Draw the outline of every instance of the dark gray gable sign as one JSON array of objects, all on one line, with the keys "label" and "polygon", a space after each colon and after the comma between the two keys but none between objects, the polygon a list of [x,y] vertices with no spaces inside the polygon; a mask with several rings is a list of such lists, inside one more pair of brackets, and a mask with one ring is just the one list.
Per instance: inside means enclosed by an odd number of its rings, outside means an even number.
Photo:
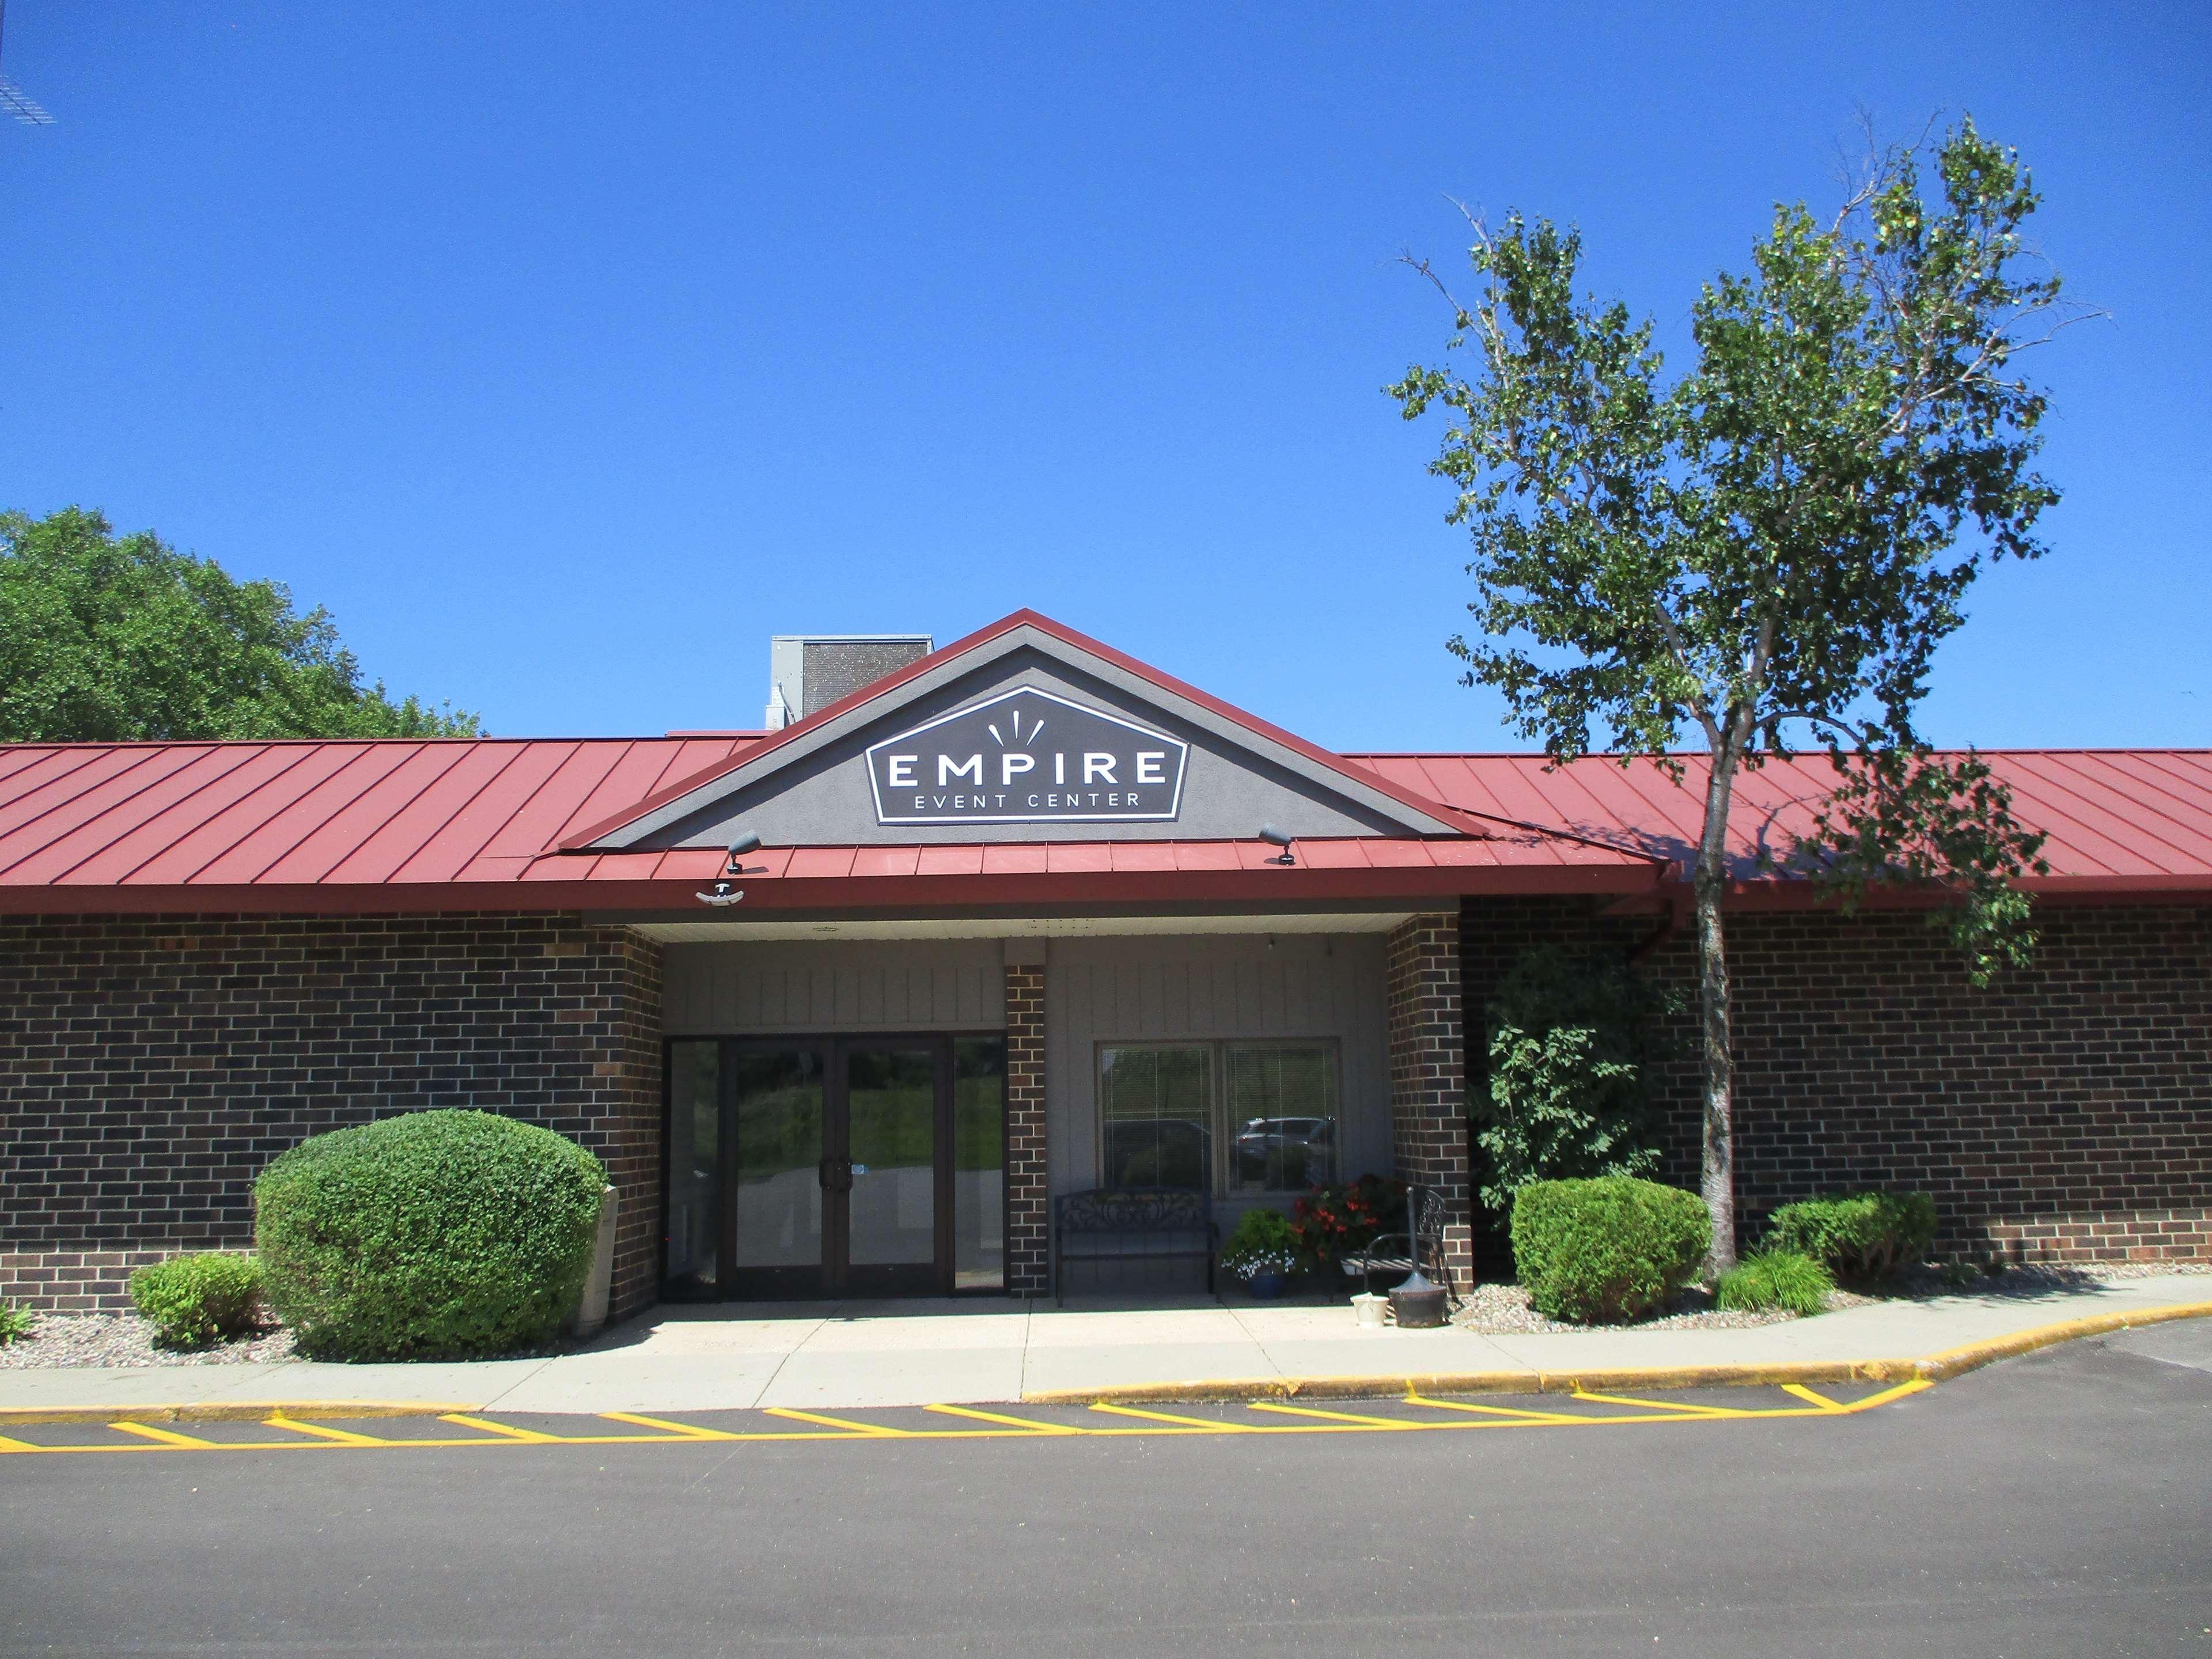
[{"label": "dark gray gable sign", "polygon": [[877,822],[881,824],[1173,821],[1179,815],[1188,745],[1176,738],[1027,684],[913,727],[867,748],[866,755]]}]

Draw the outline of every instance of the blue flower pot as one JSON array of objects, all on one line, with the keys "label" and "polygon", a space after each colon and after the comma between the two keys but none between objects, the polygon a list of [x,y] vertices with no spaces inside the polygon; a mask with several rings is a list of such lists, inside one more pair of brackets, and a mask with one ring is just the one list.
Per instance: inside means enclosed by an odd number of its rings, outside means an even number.
[{"label": "blue flower pot", "polygon": [[1247,1281],[1248,1292],[1256,1299],[1275,1299],[1284,1296],[1288,1285],[1288,1276],[1281,1272],[1270,1270],[1254,1274]]}]

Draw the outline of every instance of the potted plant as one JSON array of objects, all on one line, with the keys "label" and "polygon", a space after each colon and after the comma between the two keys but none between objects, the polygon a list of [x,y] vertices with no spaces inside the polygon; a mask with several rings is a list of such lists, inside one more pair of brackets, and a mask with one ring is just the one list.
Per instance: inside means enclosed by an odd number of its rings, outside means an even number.
[{"label": "potted plant", "polygon": [[1236,1225],[1221,1255],[1222,1267],[1244,1282],[1249,1293],[1256,1298],[1271,1299],[1282,1297],[1298,1260],[1297,1237],[1289,1218],[1278,1211],[1262,1207],[1247,1211]]},{"label": "potted plant", "polygon": [[1402,1181],[1367,1174],[1347,1184],[1316,1186],[1293,1204],[1291,1243],[1303,1257],[1326,1267],[1350,1263],[1379,1234],[1402,1231],[1406,1225],[1406,1188]]}]

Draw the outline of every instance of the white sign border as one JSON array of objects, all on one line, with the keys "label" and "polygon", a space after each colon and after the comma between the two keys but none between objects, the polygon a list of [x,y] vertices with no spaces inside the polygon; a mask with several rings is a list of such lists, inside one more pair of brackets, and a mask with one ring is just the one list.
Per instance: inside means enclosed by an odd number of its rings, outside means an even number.
[{"label": "white sign border", "polygon": [[[1188,772],[1189,744],[1127,719],[1027,684],[955,709],[868,746],[862,751],[878,826],[905,825],[952,829],[966,823],[1137,823],[1175,822],[1179,817],[1181,798]],[[878,753],[951,721],[1024,695],[1038,697],[1082,714],[1102,720],[1173,747],[1177,752],[1176,783],[1170,807],[1164,812],[1091,811],[1080,813],[1048,812],[946,817],[888,815],[884,809],[874,762]]]}]

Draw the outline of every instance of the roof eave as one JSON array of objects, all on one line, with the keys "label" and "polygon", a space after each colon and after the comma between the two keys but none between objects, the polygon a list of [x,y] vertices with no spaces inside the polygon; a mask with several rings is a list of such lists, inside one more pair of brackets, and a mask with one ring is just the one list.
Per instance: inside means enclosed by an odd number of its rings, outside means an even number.
[{"label": "roof eave", "polygon": [[[1442,866],[902,874],[755,879],[731,914],[824,909],[915,910],[943,906],[1314,902],[1403,899],[1434,901],[1481,895],[1622,896],[1650,887],[1653,872],[1627,866]],[[0,915],[290,914],[320,915],[501,913],[630,909],[713,914],[696,896],[705,880],[693,877],[635,880],[587,879],[440,883],[130,886],[55,885],[0,890]]]}]

